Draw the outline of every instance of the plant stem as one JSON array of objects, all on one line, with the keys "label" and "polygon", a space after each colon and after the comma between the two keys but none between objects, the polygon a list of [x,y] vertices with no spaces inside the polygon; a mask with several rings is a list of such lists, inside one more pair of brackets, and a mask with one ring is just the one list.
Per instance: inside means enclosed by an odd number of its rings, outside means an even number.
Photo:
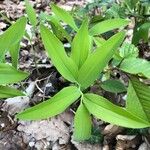
[{"label": "plant stem", "polygon": [[1,17],[8,22],[8,23],[13,24],[11,20],[10,22],[10,19],[1,12],[0,13]]}]

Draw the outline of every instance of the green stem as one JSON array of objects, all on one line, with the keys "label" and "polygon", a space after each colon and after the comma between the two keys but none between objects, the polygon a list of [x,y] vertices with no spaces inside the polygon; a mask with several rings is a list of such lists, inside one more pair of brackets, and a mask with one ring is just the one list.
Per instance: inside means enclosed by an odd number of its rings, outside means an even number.
[{"label": "green stem", "polygon": [[[31,49],[33,53],[34,57],[33,55],[33,59],[38,76],[39,74],[40,76],[40,73],[38,69],[37,63],[35,55],[36,54],[35,51],[34,47],[31,41],[31,39],[29,39],[31,45]],[[34,34],[36,31],[36,29],[34,27],[33,30]]]},{"label": "green stem", "polygon": [[10,19],[1,12],[0,13],[1,17],[8,22],[8,23],[13,24],[11,20],[10,22]]}]

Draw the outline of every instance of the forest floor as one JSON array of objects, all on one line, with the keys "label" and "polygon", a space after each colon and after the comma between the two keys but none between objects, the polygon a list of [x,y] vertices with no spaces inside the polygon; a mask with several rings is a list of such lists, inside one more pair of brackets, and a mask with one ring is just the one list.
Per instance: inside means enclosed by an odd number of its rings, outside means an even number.
[{"label": "forest floor", "polygon": [[[7,100],[0,101],[0,150],[68,150],[150,150],[150,136],[145,130],[141,133],[137,130],[131,130],[117,126],[106,123],[97,119],[93,119],[94,126],[92,136],[90,140],[85,142],[80,143],[73,140],[72,136],[73,128],[74,107],[73,106],[67,110],[63,113],[57,116],[50,119],[39,121],[20,121],[15,119],[15,114],[21,111],[26,108],[34,105],[52,96],[59,91],[68,84],[60,75],[56,70],[51,63],[48,58],[41,42],[39,38],[35,36],[33,43],[31,43],[25,39],[22,42],[21,50],[20,51],[19,66],[21,70],[24,70],[30,73],[30,75],[27,80],[22,82],[20,87],[20,84],[13,85],[17,88],[25,90],[29,96],[25,96],[6,99]],[[24,1],[14,0],[2,0],[0,3],[0,34],[8,28],[12,22],[16,20],[20,17],[25,14],[25,10]],[[49,4],[50,0],[33,0],[35,1],[30,1],[33,5],[38,15],[41,11],[49,13],[50,9]],[[60,2],[56,0],[59,6],[60,6],[67,10],[71,10],[74,4],[77,5],[84,6],[86,1],[80,0],[71,0]],[[95,93],[102,93],[98,86],[94,86],[90,89]],[[107,93],[103,93],[108,97],[115,99],[117,95],[112,95]],[[31,26],[29,24],[26,29],[30,31]],[[10,61],[10,57],[8,54],[6,57],[8,61]]]}]

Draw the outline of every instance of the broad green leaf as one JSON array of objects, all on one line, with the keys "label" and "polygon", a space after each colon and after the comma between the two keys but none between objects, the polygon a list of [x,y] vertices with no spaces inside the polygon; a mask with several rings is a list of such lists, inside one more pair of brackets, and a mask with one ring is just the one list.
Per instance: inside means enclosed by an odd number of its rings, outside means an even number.
[{"label": "broad green leaf", "polygon": [[77,27],[73,18],[69,13],[70,12],[68,12],[54,4],[51,4],[52,12],[54,12],[56,16],[58,16],[60,20],[64,21],[66,23],[72,27],[75,31],[78,31],[78,27]]},{"label": "broad green leaf", "polygon": [[132,44],[124,42],[119,50],[119,53],[122,58],[136,57],[138,57],[139,53],[139,51],[137,47],[136,47]]},{"label": "broad green leaf", "polygon": [[148,42],[149,38],[150,24],[150,22],[147,22],[143,24],[136,28],[135,28],[132,40],[132,43],[136,45],[138,44],[140,40],[145,40],[143,41]]},{"label": "broad green leaf", "polygon": [[84,97],[84,103],[87,108],[91,114],[92,114],[98,118],[110,123],[125,127],[132,128],[140,128],[149,127],[150,125],[150,123],[145,120],[142,119],[137,117],[137,116],[130,113],[122,107],[117,106],[110,102],[106,99],[102,97],[95,94],[85,94]]},{"label": "broad green leaf", "polygon": [[85,107],[83,103],[81,103],[76,112],[74,120],[74,135],[73,135],[75,140],[80,141],[86,140],[90,138],[91,136],[92,124],[91,117],[86,107]]},{"label": "broad green leaf", "polygon": [[28,16],[30,23],[35,27],[37,23],[36,13],[34,9],[31,4],[30,4],[28,0],[25,0],[26,10],[26,12]]},{"label": "broad green leaf", "polygon": [[109,31],[117,28],[123,27],[127,25],[128,25],[129,22],[127,20],[123,19],[110,19],[108,20],[103,21],[99,23],[98,23],[95,25],[89,30],[90,34],[90,35],[95,36],[93,35],[98,35]]},{"label": "broad green leaf", "polygon": [[12,62],[12,66],[16,68],[17,70],[18,62],[19,54],[20,46],[20,42],[19,42],[15,44],[10,47],[9,50],[11,57]]},{"label": "broad green leaf", "polygon": [[88,20],[86,20],[88,19],[84,20],[81,26],[73,40],[71,52],[71,57],[75,62],[79,68],[81,67],[87,58],[89,54],[90,50],[90,39],[88,31]]},{"label": "broad green leaf", "polygon": [[25,32],[26,20],[26,19],[27,18],[23,17],[18,20],[12,25],[1,35],[0,36],[0,62],[3,59],[6,52],[9,48],[11,46],[19,42],[22,38]]},{"label": "broad green leaf", "polygon": [[42,25],[40,27],[42,39],[44,45],[53,63],[62,76],[68,80],[74,82],[76,81],[78,72],[78,68],[77,66],[72,59],[68,57],[64,49],[63,45],[55,35],[51,32],[50,32],[48,28]]},{"label": "broad green leaf", "polygon": [[20,91],[10,87],[6,86],[0,86],[0,98],[9,98],[17,96],[23,96],[26,94],[24,94]]},{"label": "broad green leaf", "polygon": [[150,62],[149,62],[146,60],[138,58],[126,58],[128,59],[124,59],[121,64],[120,67],[120,69],[131,74],[138,74],[144,76],[148,78],[150,78]]},{"label": "broad green leaf", "polygon": [[108,91],[114,93],[121,93],[127,91],[126,87],[125,86],[121,81],[113,79],[108,79],[110,80],[107,80],[103,82],[102,82],[100,86],[106,91]]},{"label": "broad green leaf", "polygon": [[78,82],[81,86],[84,89],[91,85],[99,76],[100,73],[104,68],[110,60],[112,57],[115,51],[119,46],[122,42],[125,36],[125,34],[124,32],[120,32],[113,36],[109,39],[100,47],[95,50],[88,58],[80,69],[79,71]]},{"label": "broad green leaf", "polygon": [[17,118],[24,120],[34,120],[45,119],[51,117],[52,117],[61,113],[76,100],[80,97],[80,92],[78,88],[74,86],[70,86],[63,89],[58,93],[50,99],[41,103],[37,105],[27,109],[21,113],[17,115]]},{"label": "broad green leaf", "polygon": [[142,119],[146,120],[150,122],[150,88],[148,86],[141,82],[137,79],[134,77],[135,78],[131,78],[128,89],[128,93],[127,97],[126,106],[128,111],[133,113],[136,117],[137,116]]},{"label": "broad green leaf", "polygon": [[8,84],[13,83],[20,81],[24,79],[28,76],[28,74],[22,71],[17,70],[13,67],[7,64],[0,63],[0,85],[4,84]]}]

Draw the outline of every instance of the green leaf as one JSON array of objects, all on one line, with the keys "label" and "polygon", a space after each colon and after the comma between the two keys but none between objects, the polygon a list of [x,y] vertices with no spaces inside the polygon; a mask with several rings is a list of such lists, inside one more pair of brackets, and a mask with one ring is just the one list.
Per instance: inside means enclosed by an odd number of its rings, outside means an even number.
[{"label": "green leaf", "polygon": [[122,42],[125,36],[125,34],[124,32],[120,32],[113,36],[108,40],[100,47],[95,50],[88,58],[80,69],[79,71],[78,82],[81,86],[84,89],[91,85],[99,76],[100,73],[108,63],[112,57],[115,51],[119,46]]},{"label": "green leaf", "polygon": [[42,39],[44,45],[53,63],[62,76],[68,80],[72,82],[76,82],[76,80],[78,72],[78,68],[77,66],[72,59],[68,57],[64,49],[63,45],[55,35],[51,32],[50,32],[48,28],[42,25],[40,27]]},{"label": "green leaf", "polygon": [[24,79],[28,76],[28,74],[22,71],[17,70],[13,67],[7,64],[0,63],[0,85],[4,84],[8,84],[13,83],[20,81]]},{"label": "green leaf", "polygon": [[20,46],[20,42],[19,42],[15,44],[10,47],[9,50],[11,57],[12,62],[12,66],[16,68],[17,70],[18,62],[19,54]]},{"label": "green leaf", "polygon": [[135,8],[136,4],[139,0],[125,0],[124,2],[127,6],[130,11],[132,12],[132,9]]},{"label": "green leaf", "polygon": [[138,57],[139,53],[139,51],[137,47],[136,47],[132,44],[124,42],[121,47],[119,51],[119,55],[123,58],[136,57]]},{"label": "green leaf", "polygon": [[36,13],[34,9],[31,4],[30,4],[28,0],[25,0],[26,10],[26,12],[28,16],[30,23],[35,27],[37,23]]},{"label": "green leaf", "polygon": [[137,79],[134,77],[135,78],[131,78],[128,89],[128,93],[127,97],[126,106],[128,111],[133,113],[134,115],[139,117],[140,118],[144,120],[146,120],[150,122],[150,88],[148,86],[141,82]]},{"label": "green leaf", "polygon": [[145,41],[146,42],[148,42],[149,37],[150,23],[150,22],[147,22],[143,24],[138,27],[138,29],[135,28],[133,36],[132,41],[133,44],[137,45],[141,39]]},{"label": "green leaf", "polygon": [[84,105],[84,104],[81,103],[76,112],[74,120],[74,135],[73,135],[75,140],[79,141],[88,140],[91,136],[92,124],[91,117],[87,109]]},{"label": "green leaf", "polygon": [[56,37],[62,41],[66,38],[70,44],[72,39],[71,34],[70,36],[60,23],[56,16],[54,15],[49,18],[50,19],[49,23],[50,22],[53,33],[57,36]]},{"label": "green leaf", "polygon": [[107,80],[101,83],[103,84],[99,85],[106,91],[108,91],[114,93],[121,93],[127,91],[125,85],[121,82],[118,80],[112,79],[108,79],[110,80]]},{"label": "green leaf", "polygon": [[106,10],[105,18],[126,18],[126,12],[125,7],[123,7],[119,4],[113,3],[113,5],[109,8]]},{"label": "green leaf", "polygon": [[120,67],[120,69],[128,73],[133,74],[138,74],[144,76],[148,78],[150,78],[150,62],[149,62],[146,60],[138,58],[126,58],[128,59],[124,59],[121,64]]},{"label": "green leaf", "polygon": [[123,27],[127,25],[128,25],[129,22],[127,20],[123,19],[111,19],[103,21],[99,23],[98,23],[92,27],[89,31],[92,36],[101,34],[107,32],[111,30],[113,30],[117,28]]},{"label": "green leaf", "polygon": [[84,97],[84,103],[87,108],[91,114],[92,114],[98,118],[110,123],[125,127],[132,128],[140,128],[149,127],[150,125],[150,123],[145,120],[143,120],[135,115],[134,115],[123,108],[113,104],[106,99],[102,97],[95,94],[85,94]]},{"label": "green leaf", "polygon": [[0,98],[7,98],[19,96],[23,96],[26,94],[24,94],[20,91],[10,87],[6,86],[0,86]]},{"label": "green leaf", "polygon": [[75,62],[79,68],[81,67],[87,58],[89,54],[90,50],[90,39],[88,31],[88,21],[89,20],[85,19],[82,24],[76,35],[73,40],[71,53],[71,57]]},{"label": "green leaf", "polygon": [[76,100],[80,97],[80,92],[78,88],[74,86],[70,86],[63,89],[53,97],[52,98],[37,105],[33,107],[27,109],[21,113],[17,115],[17,118],[24,120],[34,120],[45,119],[51,117],[52,117],[61,113],[68,107]]},{"label": "green leaf", "polygon": [[23,17],[19,19],[12,25],[1,35],[0,36],[0,61],[3,60],[4,56],[6,52],[9,48],[11,46],[19,42],[19,40],[20,42],[25,32],[26,20],[26,19],[27,18]]},{"label": "green leaf", "polygon": [[106,41],[105,39],[98,37],[93,37],[93,39],[97,47],[99,47],[103,45]]},{"label": "green leaf", "polygon": [[78,31],[78,27],[77,27],[73,18],[68,12],[54,4],[51,4],[52,12],[54,12],[56,16],[58,16],[60,20],[64,21],[66,23],[72,27],[75,31]]}]

